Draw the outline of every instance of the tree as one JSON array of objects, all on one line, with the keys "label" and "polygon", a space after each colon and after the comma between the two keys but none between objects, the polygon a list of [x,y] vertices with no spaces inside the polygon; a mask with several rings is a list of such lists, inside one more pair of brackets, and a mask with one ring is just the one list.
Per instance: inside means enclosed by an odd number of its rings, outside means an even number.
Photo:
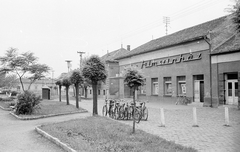
[{"label": "tree", "polygon": [[236,32],[239,33],[240,33],[240,0],[235,0],[235,5],[233,5],[230,11],[231,13],[232,11],[232,17],[231,18],[233,23],[235,27]]},{"label": "tree", "polygon": [[[79,104],[78,100],[79,94],[79,87],[83,82],[83,78],[80,72],[80,70],[76,70],[72,71],[72,72],[70,76],[70,80],[72,84],[74,84],[76,92],[76,97],[75,95],[76,99],[76,108],[79,108]],[[80,97],[80,102],[81,100],[81,95]]]},{"label": "tree", "polygon": [[[87,93],[88,95],[87,88],[88,86],[89,88],[92,84],[91,85],[91,80],[87,79],[89,78],[84,78],[83,81],[83,85],[82,83],[81,87],[84,91],[84,97],[87,98]],[[84,66],[85,66],[88,58],[85,57],[84,59],[83,57],[82,64],[80,71],[82,71]]]},{"label": "tree", "polygon": [[64,77],[62,81],[62,85],[65,86],[66,90],[66,100],[68,106],[69,104],[69,93],[68,93],[70,85],[72,84],[70,80],[68,75]]},{"label": "tree", "polygon": [[124,81],[127,85],[129,88],[133,89],[133,100],[134,104],[133,111],[133,133],[135,133],[135,116],[136,106],[135,97],[135,93],[138,89],[140,86],[144,85],[144,78],[142,74],[138,70],[133,68],[129,68],[129,70],[128,68],[124,75]]},{"label": "tree", "polygon": [[61,92],[62,84],[62,80],[60,79],[58,79],[55,84],[59,86],[59,100],[61,103]]},{"label": "tree", "polygon": [[88,79],[92,81],[91,82],[93,90],[93,115],[97,115],[98,114],[97,101],[97,85],[99,81],[101,81],[105,82],[106,78],[107,78],[107,74],[104,63],[101,60],[98,55],[93,55],[88,59],[87,59],[86,63],[83,68],[83,76]]},{"label": "tree", "polygon": [[10,48],[10,49],[6,51],[5,56],[1,57],[0,58],[1,65],[3,65],[3,67],[0,72],[8,72],[15,73],[18,77],[22,87],[23,91],[25,91],[25,89],[23,85],[22,79],[25,74],[28,75],[28,79],[30,80],[30,85],[29,83],[28,89],[30,88],[31,84],[33,84],[36,80],[40,80],[43,76],[44,78],[44,74],[48,73],[50,69],[47,65],[43,64],[38,64],[37,61],[37,57],[34,56],[34,53],[30,52],[25,52],[19,55],[16,48]]},{"label": "tree", "polygon": [[86,78],[84,78],[83,81],[82,87],[84,90],[84,97],[87,98],[88,91],[87,93],[87,87],[91,86],[91,80],[90,80]]}]

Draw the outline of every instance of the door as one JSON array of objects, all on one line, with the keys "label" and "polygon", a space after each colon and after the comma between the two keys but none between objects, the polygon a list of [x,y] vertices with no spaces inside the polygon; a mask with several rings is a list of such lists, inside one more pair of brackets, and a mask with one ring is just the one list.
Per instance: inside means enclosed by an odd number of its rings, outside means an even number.
[{"label": "door", "polygon": [[204,81],[200,81],[200,102],[204,102]]},{"label": "door", "polygon": [[228,104],[233,104],[237,105],[238,103],[238,81],[236,80],[227,80],[226,89],[227,87],[226,92],[227,105]]},{"label": "door", "polygon": [[200,81],[196,80],[194,82],[194,102],[200,102]]}]

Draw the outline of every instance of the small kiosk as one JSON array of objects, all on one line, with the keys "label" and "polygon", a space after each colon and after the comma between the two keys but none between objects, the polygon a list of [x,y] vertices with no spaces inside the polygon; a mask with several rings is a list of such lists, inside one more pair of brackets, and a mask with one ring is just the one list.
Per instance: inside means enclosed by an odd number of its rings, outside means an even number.
[{"label": "small kiosk", "polygon": [[50,88],[46,85],[45,84],[42,88],[42,99],[45,99],[50,100]]}]

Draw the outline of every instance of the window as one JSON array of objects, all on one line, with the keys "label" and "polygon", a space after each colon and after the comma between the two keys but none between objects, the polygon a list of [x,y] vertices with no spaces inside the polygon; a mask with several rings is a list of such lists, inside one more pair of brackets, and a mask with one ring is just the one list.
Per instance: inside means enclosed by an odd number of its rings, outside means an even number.
[{"label": "window", "polygon": [[186,95],[186,77],[184,76],[179,76],[177,77],[178,87],[178,95]]},{"label": "window", "polygon": [[167,95],[172,95],[172,86],[171,77],[164,77],[164,94]]},{"label": "window", "polygon": [[152,95],[158,95],[158,78],[152,78]]},{"label": "window", "polygon": [[100,95],[100,90],[98,90],[98,95]]},{"label": "window", "polygon": [[103,95],[105,95],[105,90],[103,90]]},{"label": "window", "polygon": [[144,85],[142,86],[140,86],[139,90],[139,94],[146,94],[146,79],[144,79]]},{"label": "window", "polygon": [[93,90],[90,89],[90,95],[92,92],[91,91]]}]

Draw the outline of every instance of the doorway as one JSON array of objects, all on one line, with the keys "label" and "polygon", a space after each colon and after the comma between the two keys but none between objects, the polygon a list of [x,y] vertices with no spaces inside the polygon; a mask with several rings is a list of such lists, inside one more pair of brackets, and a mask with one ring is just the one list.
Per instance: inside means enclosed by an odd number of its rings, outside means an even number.
[{"label": "doorway", "polygon": [[238,82],[235,78],[235,80],[227,80],[226,83],[226,98],[227,104],[231,104],[236,105],[238,104]]},{"label": "doorway", "polygon": [[204,102],[204,81],[199,80],[195,80],[194,83],[194,102]]}]

